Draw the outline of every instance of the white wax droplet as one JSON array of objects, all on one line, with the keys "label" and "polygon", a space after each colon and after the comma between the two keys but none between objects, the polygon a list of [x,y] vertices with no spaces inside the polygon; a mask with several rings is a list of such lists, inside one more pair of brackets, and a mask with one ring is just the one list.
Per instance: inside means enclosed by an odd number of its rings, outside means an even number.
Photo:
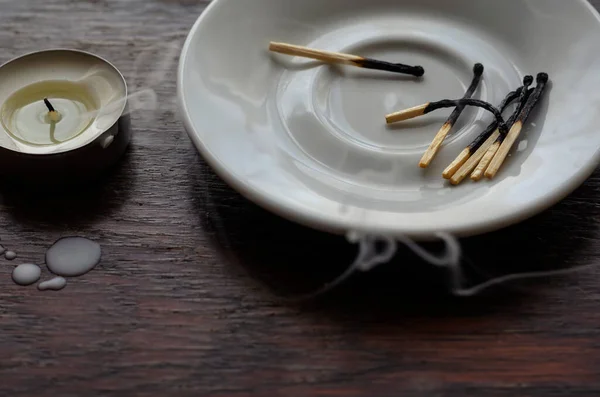
[{"label": "white wax droplet", "polygon": [[114,136],[110,135],[103,140],[101,144],[102,148],[105,149],[109,147],[114,141]]},{"label": "white wax droplet", "polygon": [[17,258],[17,254],[15,252],[11,251],[6,251],[5,256],[6,259],[9,260],[13,260]]},{"label": "white wax droplet", "polygon": [[522,152],[526,150],[528,146],[528,142],[529,141],[525,140],[519,143],[517,151],[520,152]]},{"label": "white wax droplet", "polygon": [[0,247],[0,255],[2,255],[6,252],[6,248],[4,248],[1,244]]},{"label": "white wax droplet", "polygon": [[52,279],[38,284],[38,289],[41,291],[49,290],[53,290],[56,291],[61,290],[66,286],[67,282],[66,278],[60,277],[56,277]]},{"label": "white wax droplet", "polygon": [[41,270],[39,266],[32,264],[22,264],[15,268],[12,273],[12,278],[15,283],[22,286],[27,286],[32,284],[38,281],[41,275]]},{"label": "white wax droplet", "polygon": [[90,271],[100,262],[101,256],[101,248],[99,244],[86,238],[76,237],[64,238],[55,243],[46,253],[46,263],[51,272],[59,276],[72,277],[80,276]]}]

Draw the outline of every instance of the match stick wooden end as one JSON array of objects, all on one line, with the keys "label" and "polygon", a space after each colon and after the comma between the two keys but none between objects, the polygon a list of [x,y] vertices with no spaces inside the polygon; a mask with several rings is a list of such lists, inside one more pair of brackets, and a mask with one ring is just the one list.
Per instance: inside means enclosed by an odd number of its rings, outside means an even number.
[{"label": "match stick wooden end", "polygon": [[386,124],[390,124],[411,119],[424,115],[427,107],[429,103],[421,105],[415,107],[394,113],[390,114],[386,116]]},{"label": "match stick wooden end", "polygon": [[287,54],[291,53],[294,54],[302,48],[299,46],[283,43],[271,41],[269,45],[269,50],[273,52],[277,52]]},{"label": "match stick wooden end", "polygon": [[275,42],[270,42],[269,49],[270,51],[286,55],[302,57],[330,63],[342,63],[347,64],[347,63],[363,59],[364,58],[358,56],[309,48],[302,46],[285,43]]},{"label": "match stick wooden end", "polygon": [[488,168],[489,165],[496,155],[500,147],[500,142],[495,142],[488,150],[485,154],[473,173],[472,172],[471,179],[474,181],[479,181],[483,178],[484,174]]},{"label": "match stick wooden end", "polygon": [[522,130],[523,126],[523,121],[517,121],[513,126],[502,144],[499,148],[495,156],[489,165],[485,173],[486,178],[493,179],[497,174],[504,163],[508,155],[514,144],[518,138]]},{"label": "match stick wooden end", "polygon": [[471,152],[469,148],[465,148],[460,154],[443,172],[443,178],[449,180],[453,177],[458,170],[465,164],[471,155]]},{"label": "match stick wooden end", "polygon": [[452,185],[459,185],[468,175],[472,173],[489,149],[498,138],[501,135],[497,129],[467,161],[452,177],[450,181]]},{"label": "match stick wooden end", "polygon": [[437,134],[432,143],[421,159],[419,166],[422,168],[428,168],[431,163],[441,148],[443,143],[453,126],[453,124],[445,123]]}]

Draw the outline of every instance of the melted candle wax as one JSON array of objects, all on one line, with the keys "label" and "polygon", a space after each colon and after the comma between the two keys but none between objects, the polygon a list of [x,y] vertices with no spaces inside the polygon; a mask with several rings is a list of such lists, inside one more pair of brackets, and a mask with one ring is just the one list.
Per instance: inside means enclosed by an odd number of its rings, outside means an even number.
[{"label": "melted candle wax", "polygon": [[[100,261],[101,257],[101,248],[99,244],[86,238],[78,237],[62,238],[46,251],[46,263],[50,271],[58,276],[50,280],[39,283],[38,287],[39,291],[52,290],[58,291],[66,287],[67,281],[64,277],[75,277],[83,275],[95,268]],[[41,275],[41,270],[37,265],[29,264],[24,264],[17,267],[13,272],[12,278],[16,284],[24,286],[30,285],[38,281]]]},{"label": "melted candle wax", "polygon": [[66,286],[67,282],[66,278],[60,277],[56,277],[52,279],[38,284],[38,290],[43,291],[48,290],[52,290],[56,291],[61,290]]},{"label": "melted candle wax", "polygon": [[94,114],[97,106],[92,96],[83,84],[64,81],[43,81],[23,88],[15,93],[4,103],[0,117],[4,127],[11,137],[22,144],[37,146],[47,146],[61,144],[75,138],[85,132],[94,122]]},{"label": "melted candle wax", "polygon": [[94,269],[101,259],[101,248],[99,244],[86,238],[78,237],[72,237],[68,238],[64,238],[56,242],[46,253],[46,263],[50,271],[58,276],[69,277],[75,277],[83,275]]},{"label": "melted candle wax", "polygon": [[22,286],[27,286],[33,284],[39,280],[41,276],[41,271],[40,267],[34,264],[22,264],[15,268],[12,273],[12,278],[15,283]]}]

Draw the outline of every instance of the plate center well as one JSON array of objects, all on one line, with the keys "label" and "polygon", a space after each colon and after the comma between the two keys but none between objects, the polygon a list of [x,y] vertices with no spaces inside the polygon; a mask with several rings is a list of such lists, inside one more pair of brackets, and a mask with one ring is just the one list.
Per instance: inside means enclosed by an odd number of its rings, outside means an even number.
[{"label": "plate center well", "polygon": [[[385,123],[385,114],[437,100],[462,98],[473,77],[473,66],[479,62],[486,66],[483,79],[474,97],[498,104],[508,92],[518,87],[520,76],[514,65],[491,45],[473,35],[461,35],[460,31],[440,28],[437,21],[431,21],[437,28],[428,28],[429,33],[401,31],[381,37],[376,30],[362,26],[350,26],[329,33],[312,43],[302,44],[310,47],[353,54],[385,61],[424,66],[425,74],[422,78],[343,65],[325,65],[312,62],[296,68],[288,68],[282,75],[277,93],[277,108],[284,129],[305,157],[303,163],[319,168],[321,172],[352,185],[391,192],[420,191],[425,185],[445,189],[441,174],[443,170],[493,119],[488,112],[475,108],[466,109],[444,143],[443,148],[426,173],[418,167],[419,160],[453,109],[443,109],[416,119],[389,126]],[[297,58],[295,65],[308,61]],[[390,199],[395,201],[399,198],[394,193]],[[464,198],[464,192],[457,195],[457,199]]]}]

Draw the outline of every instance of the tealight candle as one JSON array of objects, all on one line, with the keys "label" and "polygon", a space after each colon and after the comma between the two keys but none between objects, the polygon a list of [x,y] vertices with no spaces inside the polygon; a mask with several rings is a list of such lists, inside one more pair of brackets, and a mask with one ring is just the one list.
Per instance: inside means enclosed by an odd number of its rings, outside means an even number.
[{"label": "tealight candle", "polygon": [[123,153],[129,142],[130,138],[126,115],[127,99],[126,83],[121,73],[107,61],[89,53],[72,50],[49,50],[31,54],[15,59],[0,67],[0,173],[5,173],[42,177],[70,177],[73,173],[85,178],[87,172],[97,171],[110,165]]}]

